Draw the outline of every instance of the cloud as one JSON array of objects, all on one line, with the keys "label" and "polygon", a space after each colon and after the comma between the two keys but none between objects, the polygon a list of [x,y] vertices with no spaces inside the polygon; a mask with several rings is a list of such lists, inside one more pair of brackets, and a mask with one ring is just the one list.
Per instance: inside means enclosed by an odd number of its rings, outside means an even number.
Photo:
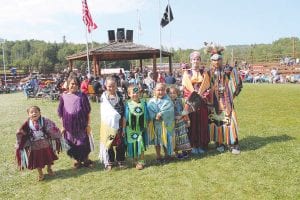
[{"label": "cloud", "polygon": [[[14,23],[19,22],[31,24],[50,23],[56,23],[58,16],[63,15],[81,15],[82,8],[81,7],[81,1],[77,0],[69,0],[65,1],[59,0],[22,0],[24,1],[16,0],[2,0],[0,10],[0,23]],[[111,14],[115,14],[122,13],[135,10],[141,7],[145,4],[146,0],[113,0],[109,1],[105,0],[89,0],[88,5],[93,17],[94,15]]]},{"label": "cloud", "polygon": [[[53,41],[55,37],[61,39],[62,32],[68,35],[72,35],[78,32],[78,27],[83,27],[82,20],[82,4],[80,0],[5,0],[1,0],[0,13],[0,17],[1,37],[14,40],[31,39],[40,39],[48,41]],[[126,13],[135,11],[141,8],[147,4],[150,4],[145,0],[97,0],[87,0],[88,5],[92,16],[95,21],[105,15],[112,15]]]}]

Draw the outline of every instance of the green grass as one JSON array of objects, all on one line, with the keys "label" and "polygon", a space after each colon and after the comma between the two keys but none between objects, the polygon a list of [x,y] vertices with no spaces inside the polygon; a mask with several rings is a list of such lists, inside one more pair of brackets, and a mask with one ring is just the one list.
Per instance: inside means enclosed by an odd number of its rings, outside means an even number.
[{"label": "green grass", "polygon": [[239,137],[242,153],[238,156],[228,153],[218,154],[214,150],[210,150],[207,155],[200,157],[194,157],[188,160],[174,162],[163,165],[156,165],[153,161],[155,157],[153,146],[146,152],[147,168],[141,171],[131,168],[122,171],[115,169],[111,172],[105,172],[98,161],[99,107],[96,103],[92,103],[92,126],[96,141],[96,150],[91,153],[91,159],[97,161],[95,169],[82,169],[75,171],[71,169],[73,161],[64,153],[60,154],[58,159],[53,167],[57,174],[54,178],[46,176],[46,180],[42,182],[37,182],[37,172],[28,170],[22,171],[17,171],[14,155],[15,133],[27,116],[26,109],[29,105],[40,105],[43,115],[53,120],[61,127],[56,111],[59,102],[54,102],[32,99],[26,100],[22,93],[0,95],[0,114],[1,118],[0,125],[1,132],[0,149],[0,199],[134,199],[300,199],[300,175],[299,171],[300,163],[300,85],[262,84],[249,84],[244,86],[242,93],[236,100],[236,107],[240,128]]}]

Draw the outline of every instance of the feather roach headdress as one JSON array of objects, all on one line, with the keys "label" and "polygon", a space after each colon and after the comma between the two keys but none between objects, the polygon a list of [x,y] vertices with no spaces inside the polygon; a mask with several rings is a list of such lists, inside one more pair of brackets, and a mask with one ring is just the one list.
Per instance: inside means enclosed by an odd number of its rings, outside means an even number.
[{"label": "feather roach headdress", "polygon": [[221,46],[221,45],[210,42],[211,43],[204,42],[204,44],[206,47],[204,50],[205,53],[210,55],[211,57],[211,59],[218,57],[218,58],[222,58],[222,51],[226,50],[225,49],[225,47]]}]

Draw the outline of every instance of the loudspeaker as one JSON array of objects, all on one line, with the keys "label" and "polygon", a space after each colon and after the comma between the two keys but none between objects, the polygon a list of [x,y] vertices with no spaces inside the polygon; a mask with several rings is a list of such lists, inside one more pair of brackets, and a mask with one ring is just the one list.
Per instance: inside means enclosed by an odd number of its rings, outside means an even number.
[{"label": "loudspeaker", "polygon": [[133,42],[133,30],[126,30],[126,41],[129,42]]},{"label": "loudspeaker", "polygon": [[108,30],[108,38],[110,43],[113,42],[115,42],[115,31],[113,30]]},{"label": "loudspeaker", "polygon": [[125,29],[123,28],[118,28],[117,31],[117,41],[119,42],[123,42],[125,39]]}]

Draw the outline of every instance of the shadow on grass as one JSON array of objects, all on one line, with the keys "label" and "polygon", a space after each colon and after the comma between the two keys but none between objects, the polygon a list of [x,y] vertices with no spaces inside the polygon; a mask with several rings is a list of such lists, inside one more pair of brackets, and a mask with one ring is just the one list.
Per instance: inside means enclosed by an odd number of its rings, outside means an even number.
[{"label": "shadow on grass", "polygon": [[[243,139],[239,141],[239,144],[242,152],[245,151],[251,151],[256,150],[263,147],[263,146],[274,143],[290,141],[291,140],[295,140],[295,138],[286,134],[281,135],[265,137],[254,136],[250,136]],[[198,155],[194,155],[190,154],[189,158],[183,159],[176,159],[176,157],[173,161],[169,161],[161,163],[157,163],[155,159],[155,155],[146,155],[145,158],[147,162],[148,163],[152,166],[153,165],[164,165],[175,162],[182,162],[189,161],[194,159],[199,160],[197,159],[202,159],[206,157],[219,156],[217,155],[223,154],[216,151],[215,146],[214,144],[209,144],[208,150],[203,154]],[[227,151],[223,152],[226,153]]]},{"label": "shadow on grass", "polygon": [[103,166],[98,162],[96,161],[94,161],[94,167],[82,167],[78,169],[75,169],[71,167],[66,169],[54,170],[55,174],[55,176],[51,177],[46,174],[45,173],[46,180],[45,178],[46,183],[47,181],[51,181],[57,179],[61,179],[76,178],[81,176],[85,174],[96,172],[99,172],[104,170]]},{"label": "shadow on grass", "polygon": [[285,134],[284,135],[272,136],[267,137],[251,136],[245,138],[239,141],[239,146],[240,144],[241,151],[250,151],[258,149],[264,146],[272,143],[283,142],[291,140],[295,140],[295,138]]},{"label": "shadow on grass", "polygon": [[193,160],[198,160],[202,159],[206,157],[216,156],[221,154],[214,149],[216,148],[209,147],[209,148],[205,153],[201,154],[193,154],[189,153],[189,156],[186,158],[180,158],[180,159],[175,156],[173,159],[169,160],[158,161],[156,160],[156,156],[155,154],[151,154],[145,155],[146,165],[147,166],[158,166],[167,165],[172,163],[176,163],[189,162]]},{"label": "shadow on grass", "polygon": [[[295,140],[295,138],[285,134],[284,135],[264,137],[254,136],[250,136],[243,139],[239,142],[242,153],[244,151],[252,151],[261,148],[266,145],[279,142],[283,142],[293,140]],[[83,175],[89,173],[105,171],[103,166],[104,165],[95,160],[95,166],[92,168],[87,168],[83,167],[79,169],[75,169],[71,168],[59,170],[55,171],[56,176],[52,177],[46,177],[45,181],[50,181],[56,179],[62,179],[75,178]],[[208,157],[220,155],[215,149],[212,144],[209,148],[207,152],[203,154],[199,155],[191,155],[187,158],[183,159],[178,159],[174,158],[174,159],[169,161],[157,162],[155,158],[155,154],[145,154],[146,167],[155,166],[166,165],[170,163],[183,162],[188,162],[194,159],[201,159],[205,157]],[[128,169],[135,168],[135,163],[131,158],[126,158],[126,162],[128,166]]]}]

